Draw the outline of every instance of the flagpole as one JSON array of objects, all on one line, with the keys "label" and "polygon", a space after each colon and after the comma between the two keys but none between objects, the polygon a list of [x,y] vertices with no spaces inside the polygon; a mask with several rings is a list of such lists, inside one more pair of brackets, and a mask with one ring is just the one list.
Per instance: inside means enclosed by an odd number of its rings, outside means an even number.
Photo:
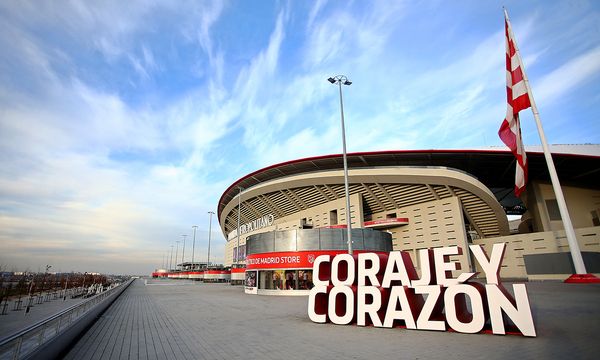
[{"label": "flagpole", "polygon": [[531,107],[538,131],[551,180],[552,185],[565,231],[576,274],[587,274],[579,246],[564,197],[551,154],[540,119],[538,110],[536,105],[525,69],[515,37],[512,31],[512,27],[506,9],[504,9],[504,14],[507,21],[517,57],[522,68],[523,79],[529,96]]}]

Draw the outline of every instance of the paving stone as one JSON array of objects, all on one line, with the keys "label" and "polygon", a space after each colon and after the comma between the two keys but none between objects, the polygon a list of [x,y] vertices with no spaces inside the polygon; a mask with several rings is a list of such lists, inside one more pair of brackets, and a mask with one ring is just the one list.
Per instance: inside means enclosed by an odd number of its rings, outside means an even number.
[{"label": "paving stone", "polygon": [[596,359],[600,350],[597,333],[600,333],[600,285],[565,284],[556,282],[527,283],[538,338],[481,334],[471,334],[319,324],[312,323],[307,317],[307,297],[256,296],[243,294],[243,288],[222,284],[208,284],[171,280],[148,280],[148,286],[141,278],[131,285],[69,352],[66,359],[308,359],[339,358],[352,359],[468,359],[472,358],[501,359],[512,357],[524,359],[560,358],[583,359]]}]

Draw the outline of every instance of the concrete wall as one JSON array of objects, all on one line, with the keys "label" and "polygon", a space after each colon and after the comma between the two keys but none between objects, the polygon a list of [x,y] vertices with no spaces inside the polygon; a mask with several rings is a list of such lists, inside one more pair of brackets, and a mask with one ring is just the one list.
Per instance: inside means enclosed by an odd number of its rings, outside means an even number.
[{"label": "concrete wall", "polygon": [[[592,219],[592,211],[596,211],[600,215],[600,191],[591,189],[587,189],[567,186],[562,186],[563,193],[567,202],[567,206],[574,228],[582,228],[594,226]],[[534,226],[534,230],[542,232],[563,230],[564,228],[561,220],[552,220],[547,205],[547,200],[556,200],[551,184],[547,183],[533,183],[527,193],[526,204],[530,213],[528,215],[533,217]]]},{"label": "concrete wall", "polygon": [[[522,234],[500,237],[474,240],[474,244],[481,244],[490,255],[493,243],[505,242],[507,246],[500,274],[504,278],[515,278],[535,280],[544,279],[550,279],[565,280],[570,274],[560,274],[538,275],[528,276],[525,266],[523,256],[527,254],[541,254],[561,252],[568,252],[569,248],[564,231],[552,231],[526,234]],[[581,251],[592,252],[600,252],[600,226],[594,227],[580,228],[575,230]],[[480,268],[477,268],[477,271],[483,272]]]}]

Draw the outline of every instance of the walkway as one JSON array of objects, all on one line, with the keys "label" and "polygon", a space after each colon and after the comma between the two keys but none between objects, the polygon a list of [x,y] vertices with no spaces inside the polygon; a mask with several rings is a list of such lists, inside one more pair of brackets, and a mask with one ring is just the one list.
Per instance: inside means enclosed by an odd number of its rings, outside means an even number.
[{"label": "walkway", "polygon": [[597,335],[600,331],[600,286],[565,284],[552,282],[527,284],[538,335],[534,338],[480,334],[471,335],[465,334],[333,325],[311,323],[306,313],[307,297],[246,296],[241,288],[222,284],[183,283],[176,280],[150,281],[146,287],[143,280],[137,280],[81,339],[67,356],[67,359],[321,359],[378,359],[502,359],[510,357],[522,359],[558,358],[595,359],[600,351]]}]

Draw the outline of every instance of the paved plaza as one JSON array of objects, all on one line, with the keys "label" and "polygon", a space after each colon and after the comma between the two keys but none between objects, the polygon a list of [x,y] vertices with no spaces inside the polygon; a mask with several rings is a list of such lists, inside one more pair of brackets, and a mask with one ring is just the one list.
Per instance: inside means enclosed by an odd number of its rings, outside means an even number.
[{"label": "paved plaza", "polygon": [[22,297],[24,304],[20,310],[16,311],[14,310],[14,304],[15,298],[8,302],[7,315],[0,315],[0,339],[9,336],[34,324],[44,320],[64,310],[85,300],[83,297],[73,299],[68,296],[64,301],[62,297],[39,304],[35,302],[28,313],[25,312],[25,306],[27,303],[27,297]]},{"label": "paved plaza", "polygon": [[509,358],[528,359],[568,358],[573,359],[597,359],[600,352],[600,285],[565,284],[556,282],[535,282],[527,284],[538,337],[532,338],[483,334],[471,334],[319,324],[312,323],[307,316],[307,297],[256,296],[243,294],[243,288],[222,284],[207,284],[173,280],[147,280],[139,279],[134,282],[67,354],[67,359],[300,359],[501,359]]}]

